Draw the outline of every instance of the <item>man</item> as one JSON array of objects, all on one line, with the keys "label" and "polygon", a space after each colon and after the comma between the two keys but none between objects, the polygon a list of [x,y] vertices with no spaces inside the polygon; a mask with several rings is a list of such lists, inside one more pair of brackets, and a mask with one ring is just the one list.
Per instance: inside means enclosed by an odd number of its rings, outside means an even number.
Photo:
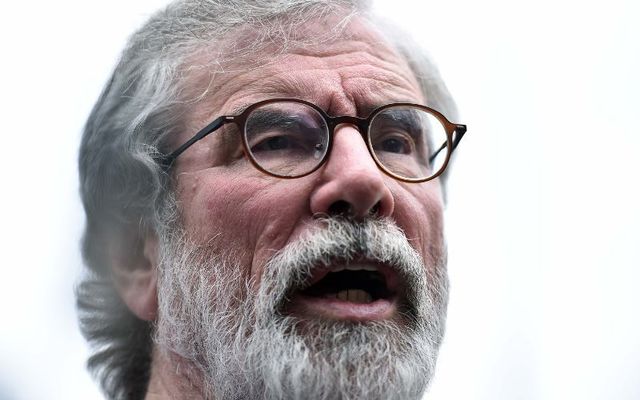
[{"label": "man", "polygon": [[83,252],[89,271],[77,292],[82,331],[95,350],[88,363],[110,399],[419,399],[430,382],[443,333],[447,299],[446,254],[443,233],[443,172],[466,127],[447,121],[455,116],[455,108],[433,66],[404,37],[372,16],[364,4],[344,0],[248,1],[183,0],[157,14],[134,35],[88,121],[80,150],[81,191],[87,216]]}]

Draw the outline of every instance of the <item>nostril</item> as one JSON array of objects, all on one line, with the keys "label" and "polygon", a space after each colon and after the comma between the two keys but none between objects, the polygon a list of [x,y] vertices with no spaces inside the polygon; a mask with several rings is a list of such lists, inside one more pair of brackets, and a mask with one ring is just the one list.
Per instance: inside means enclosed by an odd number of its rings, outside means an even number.
[{"label": "nostril", "polygon": [[352,210],[351,204],[346,201],[342,200],[338,200],[333,203],[329,206],[328,211],[329,215],[336,216],[342,216],[344,217],[351,216]]},{"label": "nostril", "polygon": [[379,215],[380,208],[381,206],[381,202],[377,202],[369,211],[369,215],[375,217]]},{"label": "nostril", "polygon": [[[351,204],[347,201],[343,200],[338,200],[331,204],[327,211],[330,216],[354,217],[354,209]],[[375,217],[379,215],[382,206],[380,202],[378,202],[368,211],[367,216]]]}]

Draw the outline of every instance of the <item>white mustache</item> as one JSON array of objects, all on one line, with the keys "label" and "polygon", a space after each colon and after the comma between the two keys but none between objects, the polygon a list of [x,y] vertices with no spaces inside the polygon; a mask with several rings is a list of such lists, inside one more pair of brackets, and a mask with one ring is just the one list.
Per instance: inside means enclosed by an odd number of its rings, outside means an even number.
[{"label": "white mustache", "polygon": [[266,265],[257,296],[259,300],[257,303],[265,302],[272,312],[281,308],[293,290],[302,287],[311,276],[314,268],[364,259],[388,265],[398,273],[406,290],[405,297],[412,307],[419,307],[424,300],[424,289],[427,284],[424,263],[418,252],[412,247],[404,234],[390,219],[370,219],[362,221],[354,221],[341,218],[326,218],[323,225],[315,228],[302,238],[287,245],[273,256]]}]

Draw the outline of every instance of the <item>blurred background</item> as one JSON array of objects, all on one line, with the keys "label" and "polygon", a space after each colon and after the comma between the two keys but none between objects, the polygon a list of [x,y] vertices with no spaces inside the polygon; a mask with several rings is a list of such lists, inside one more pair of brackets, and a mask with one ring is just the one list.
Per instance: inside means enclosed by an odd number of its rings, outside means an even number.
[{"label": "blurred background", "polygon": [[[517,1],[493,0],[402,1],[378,0],[376,7],[414,34],[433,55],[460,108],[460,121],[469,127],[451,172],[447,217],[452,287],[448,328],[435,379],[427,399],[536,399],[640,399],[640,291],[639,189],[640,157],[640,77],[640,3],[635,0],[584,1],[562,0]],[[108,1],[6,2],[0,14],[0,101],[2,157],[2,276],[0,283],[0,400],[63,399],[101,399],[84,366],[88,351],[77,329],[72,290],[82,267],[78,247],[84,219],[77,193],[76,155],[82,127],[129,34],[167,0]]]}]

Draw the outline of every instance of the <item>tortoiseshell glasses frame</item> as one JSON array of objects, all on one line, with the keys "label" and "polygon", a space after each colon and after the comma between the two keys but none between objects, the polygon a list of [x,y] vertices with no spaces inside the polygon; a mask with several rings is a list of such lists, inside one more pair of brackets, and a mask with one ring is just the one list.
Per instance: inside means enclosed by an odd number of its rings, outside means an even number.
[{"label": "tortoiseshell glasses frame", "polygon": [[215,119],[172,152],[160,158],[159,162],[167,172],[177,157],[194,144],[227,124],[234,124],[241,136],[244,153],[256,169],[272,176],[287,179],[302,177],[312,173],[322,166],[330,156],[336,127],[342,124],[349,124],[357,127],[376,165],[386,174],[400,181],[417,183],[429,181],[441,175],[447,167],[453,152],[466,132],[466,125],[451,123],[442,113],[423,105],[401,102],[384,105],[375,109],[365,118],[353,116],[329,116],[323,109],[308,101],[292,98],[275,98],[254,103],[236,115],[224,115]]}]

